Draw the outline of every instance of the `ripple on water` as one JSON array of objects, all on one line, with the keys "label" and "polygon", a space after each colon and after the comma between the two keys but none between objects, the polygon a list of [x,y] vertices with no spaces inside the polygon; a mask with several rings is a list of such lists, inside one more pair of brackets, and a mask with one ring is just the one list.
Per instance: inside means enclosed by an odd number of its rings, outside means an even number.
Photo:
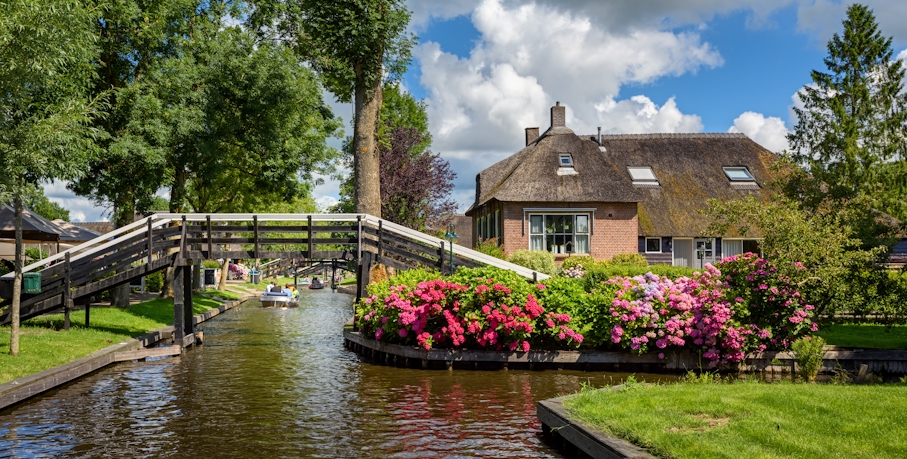
[{"label": "ripple on water", "polygon": [[494,372],[428,371],[380,366],[360,362],[357,356],[343,348],[342,329],[351,314],[351,297],[326,291],[305,291],[299,308],[280,310],[245,306],[204,323],[205,345],[178,358],[113,366],[0,414],[0,457],[230,457],[288,457],[334,458],[357,457],[430,458],[561,457],[541,442],[535,408],[537,401],[576,391],[584,381],[604,386],[611,375],[600,373],[498,371]]}]

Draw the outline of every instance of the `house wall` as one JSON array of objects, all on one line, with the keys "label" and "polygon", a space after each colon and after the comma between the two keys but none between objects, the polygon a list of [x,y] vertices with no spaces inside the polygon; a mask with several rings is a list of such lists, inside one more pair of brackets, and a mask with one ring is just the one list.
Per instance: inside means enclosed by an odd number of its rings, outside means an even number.
[{"label": "house wall", "polygon": [[[574,202],[561,204],[546,202],[503,202],[503,248],[507,256],[517,250],[529,248],[529,222],[524,220],[523,208],[555,208],[567,210],[573,208],[596,208],[592,219],[593,226],[590,238],[590,255],[597,259],[609,259],[617,254],[637,252],[638,224],[637,203]],[[568,255],[556,255],[557,260],[565,259]]]},{"label": "house wall", "polygon": [[661,253],[646,253],[646,237],[640,236],[638,238],[638,252],[645,257],[650,264],[673,264],[672,243],[672,237],[661,237]]}]

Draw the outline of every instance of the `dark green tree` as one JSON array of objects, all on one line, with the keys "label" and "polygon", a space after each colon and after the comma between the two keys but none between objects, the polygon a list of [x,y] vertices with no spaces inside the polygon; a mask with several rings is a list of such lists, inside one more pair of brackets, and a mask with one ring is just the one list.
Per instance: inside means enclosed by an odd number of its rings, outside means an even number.
[{"label": "dark green tree", "polygon": [[376,139],[382,102],[382,84],[387,80],[394,80],[404,73],[410,59],[415,37],[406,32],[410,14],[402,0],[261,0],[256,2],[252,20],[253,26],[276,41],[289,44],[319,73],[325,86],[342,102],[353,102],[355,107],[354,132],[352,141],[353,161],[353,176],[356,211],[380,216],[381,208],[379,154]]},{"label": "dark green tree", "polygon": [[798,117],[797,125],[789,136],[793,159],[805,168],[807,174],[794,175],[784,189],[789,196],[813,209],[826,200],[841,201],[866,196],[873,207],[901,219],[907,218],[907,206],[905,202],[905,154],[907,150],[907,96],[902,89],[905,72],[903,61],[892,60],[891,37],[886,38],[879,29],[872,11],[864,5],[855,4],[848,7],[843,33],[834,35],[828,44],[828,54],[824,61],[828,72],[814,70],[811,74],[813,84],[803,88],[800,94],[804,107],[794,109]]},{"label": "dark green tree", "polygon": [[84,173],[84,165],[95,152],[94,133],[89,124],[97,116],[98,100],[89,97],[88,87],[92,79],[91,63],[96,55],[90,12],[82,2],[65,0],[21,0],[0,3],[0,122],[0,195],[12,201],[15,212],[16,241],[15,270],[11,308],[11,355],[19,353],[19,311],[22,276],[22,221],[23,196],[29,188],[48,180],[76,178]]}]

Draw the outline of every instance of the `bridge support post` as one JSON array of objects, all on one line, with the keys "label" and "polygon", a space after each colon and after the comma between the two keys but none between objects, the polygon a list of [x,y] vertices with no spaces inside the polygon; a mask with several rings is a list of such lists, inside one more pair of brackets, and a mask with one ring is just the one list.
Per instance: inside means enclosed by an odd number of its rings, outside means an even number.
[{"label": "bridge support post", "polygon": [[365,296],[366,296],[366,288],[370,281],[370,273],[373,261],[373,253],[364,250],[361,254],[357,268],[357,282],[356,299],[357,301]]},{"label": "bridge support post", "polygon": [[[183,290],[184,298],[183,304],[184,330],[185,337],[194,333],[193,316],[193,301],[192,294],[193,292],[192,287],[195,276],[193,275],[185,275],[184,278],[185,285]],[[194,273],[193,268],[186,267],[186,274]]]},{"label": "bridge support post", "polygon": [[185,268],[182,263],[178,263],[175,267],[174,272],[173,284],[174,314],[174,324],[173,339],[175,344],[182,346],[185,336],[184,319],[184,293],[186,281]]},{"label": "bridge support post", "polygon": [[69,330],[70,326],[70,314],[72,309],[71,288],[71,268],[70,253],[66,251],[64,261],[64,279],[62,301],[64,308],[64,330]]}]

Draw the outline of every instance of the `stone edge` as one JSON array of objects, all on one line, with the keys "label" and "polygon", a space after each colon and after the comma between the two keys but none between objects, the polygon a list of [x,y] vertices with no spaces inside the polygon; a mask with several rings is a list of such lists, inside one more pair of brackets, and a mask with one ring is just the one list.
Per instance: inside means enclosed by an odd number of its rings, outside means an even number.
[{"label": "stone edge", "polygon": [[537,416],[544,426],[550,429],[551,435],[557,435],[594,459],[622,459],[626,458],[639,459],[656,459],[653,455],[636,445],[607,433],[596,427],[571,418],[563,402],[570,395],[556,398],[540,401],[537,405]]},{"label": "stone edge", "polygon": [[[115,362],[114,358],[116,353],[137,350],[151,346],[161,341],[172,337],[173,326],[169,325],[146,333],[94,352],[85,357],[33,374],[16,379],[0,385],[0,411],[94,372]],[[204,322],[257,296],[253,295],[246,295],[235,301],[227,301],[217,308],[213,308],[193,316],[193,325]]]}]

